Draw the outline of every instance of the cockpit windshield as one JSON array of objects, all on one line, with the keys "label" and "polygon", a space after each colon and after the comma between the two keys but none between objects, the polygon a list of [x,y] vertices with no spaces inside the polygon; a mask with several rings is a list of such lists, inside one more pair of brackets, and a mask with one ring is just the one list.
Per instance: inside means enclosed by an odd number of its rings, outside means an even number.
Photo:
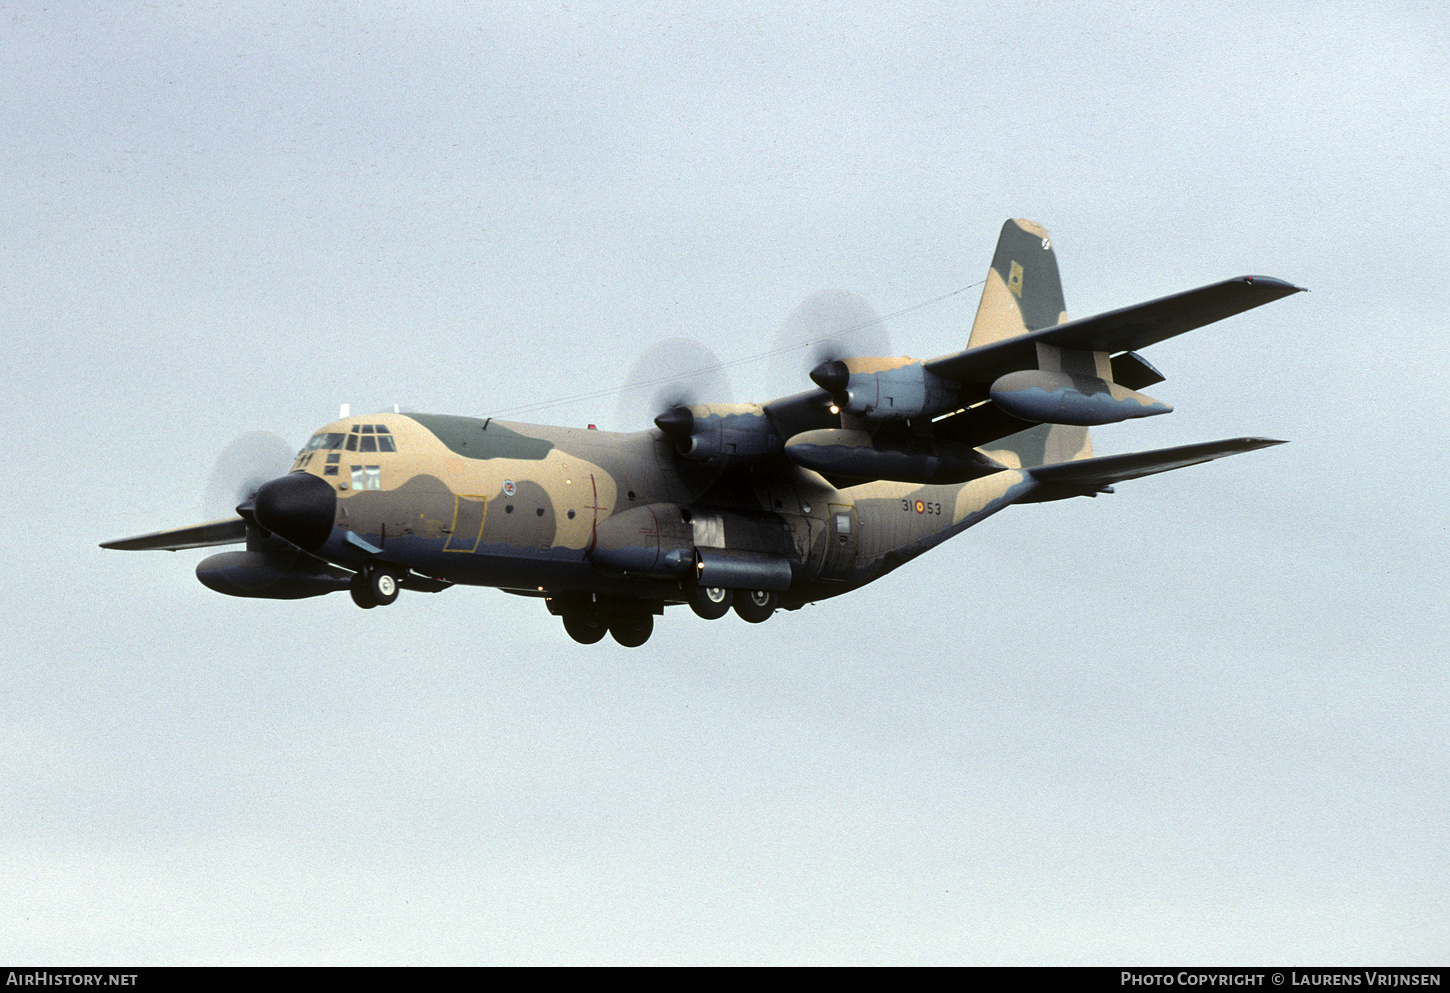
[{"label": "cockpit windshield", "polygon": [[395,443],[386,425],[353,425],[347,437],[345,446],[347,451],[374,452],[397,452]]},{"label": "cockpit windshield", "polygon": [[342,432],[332,432],[330,433],[320,433],[313,436],[303,450],[304,453],[320,449],[341,449],[345,436]]}]

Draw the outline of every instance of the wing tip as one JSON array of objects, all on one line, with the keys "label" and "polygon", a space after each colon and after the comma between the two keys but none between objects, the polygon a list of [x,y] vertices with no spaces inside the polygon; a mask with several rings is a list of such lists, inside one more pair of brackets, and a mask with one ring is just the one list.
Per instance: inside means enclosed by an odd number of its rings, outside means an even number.
[{"label": "wing tip", "polygon": [[1262,275],[1246,275],[1239,277],[1239,281],[1251,287],[1272,289],[1283,295],[1289,295],[1300,292],[1308,292],[1307,288],[1298,286],[1287,281],[1274,277]]}]

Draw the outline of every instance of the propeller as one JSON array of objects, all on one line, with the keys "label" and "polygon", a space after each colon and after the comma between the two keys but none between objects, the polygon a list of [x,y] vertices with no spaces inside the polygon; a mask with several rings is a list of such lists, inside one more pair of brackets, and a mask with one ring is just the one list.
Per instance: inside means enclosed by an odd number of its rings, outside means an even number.
[{"label": "propeller", "polygon": [[220,454],[211,472],[207,485],[203,508],[209,519],[218,519],[234,515],[236,506],[252,498],[264,483],[287,474],[296,455],[296,450],[282,438],[270,432],[256,431],[237,437]]},{"label": "propeller", "polygon": [[641,430],[656,418],[677,410],[698,403],[730,403],[732,398],[729,380],[719,360],[710,349],[691,338],[673,338],[652,346],[631,366],[620,394],[615,417],[620,430]]},{"label": "propeller", "polygon": [[883,356],[892,354],[890,341],[882,321],[870,304],[858,295],[841,290],[822,290],[810,296],[792,311],[779,330],[772,345],[769,372],[771,393],[778,395],[796,393],[808,388],[806,378],[825,364],[856,356]]}]

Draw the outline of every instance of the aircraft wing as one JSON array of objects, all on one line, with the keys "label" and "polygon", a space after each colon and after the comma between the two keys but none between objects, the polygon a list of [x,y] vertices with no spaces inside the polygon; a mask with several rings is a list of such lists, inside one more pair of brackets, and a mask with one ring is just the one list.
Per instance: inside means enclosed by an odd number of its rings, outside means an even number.
[{"label": "aircraft wing", "polygon": [[830,413],[831,397],[825,390],[817,388],[772,401],[763,407],[780,437],[786,439],[805,431],[837,427],[840,425],[840,415]]},{"label": "aircraft wing", "polygon": [[928,371],[956,382],[987,385],[1008,372],[1039,367],[1035,345],[1042,343],[1068,349],[1111,352],[1132,351],[1274,301],[1303,289],[1287,282],[1267,276],[1242,276],[1125,308],[1037,330],[1016,337],[926,361]]},{"label": "aircraft wing", "polygon": [[1046,465],[1027,470],[1042,485],[1019,502],[1039,502],[1107,492],[1114,483],[1168,471],[1229,456],[1285,443],[1278,440],[1259,438],[1238,438],[1114,456],[1108,456]]},{"label": "aircraft wing", "polygon": [[[985,399],[987,386],[1006,373],[1038,367],[1037,344],[1087,351],[1130,352],[1302,291],[1289,282],[1266,276],[1242,276],[1117,310],[1037,330],[1023,335],[925,361],[926,370],[962,385],[979,400]],[[828,410],[832,398],[825,390],[816,389],[777,399],[764,406],[782,439],[804,431],[838,426],[839,419]],[[1030,426],[1002,414],[990,402],[935,422],[939,435],[978,446]],[[1120,355],[1114,361],[1115,378],[1134,390],[1162,379],[1151,367],[1138,368],[1143,360]]]},{"label": "aircraft wing", "polygon": [[239,516],[227,519],[100,543],[101,548],[125,550],[178,550],[236,543],[246,540],[247,522]]}]

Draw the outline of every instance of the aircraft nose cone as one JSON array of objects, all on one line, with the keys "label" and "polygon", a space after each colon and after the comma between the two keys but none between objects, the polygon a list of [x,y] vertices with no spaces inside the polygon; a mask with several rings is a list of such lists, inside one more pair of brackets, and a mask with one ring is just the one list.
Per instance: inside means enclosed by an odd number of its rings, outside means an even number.
[{"label": "aircraft nose cone", "polygon": [[267,482],[259,489],[253,499],[255,520],[260,526],[309,551],[317,551],[330,535],[336,513],[336,495],[331,485],[320,478],[305,472],[294,472]]}]

